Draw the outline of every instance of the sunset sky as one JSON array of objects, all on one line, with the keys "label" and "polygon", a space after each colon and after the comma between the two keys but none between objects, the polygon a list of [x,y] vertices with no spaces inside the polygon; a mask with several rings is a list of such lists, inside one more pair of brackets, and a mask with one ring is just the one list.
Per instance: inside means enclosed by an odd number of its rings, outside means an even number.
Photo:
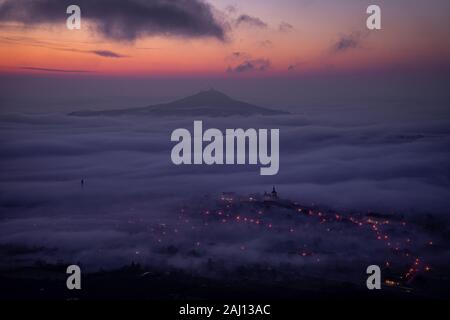
[{"label": "sunset sky", "polygon": [[[186,15],[181,18],[194,19],[184,25],[178,21],[172,23],[131,10],[115,11],[113,7],[140,1],[97,1],[98,5],[90,6],[95,1],[36,1],[35,7],[26,1],[0,1],[0,74],[64,74],[68,76],[75,74],[110,76],[201,76],[228,77],[263,77],[277,75],[325,73],[330,70],[347,72],[397,69],[410,69],[429,70],[447,68],[450,64],[450,42],[448,34],[450,27],[450,2],[445,0],[424,1],[410,0],[386,1],[356,1],[296,0],[256,1],[209,0],[205,6],[196,1],[146,1],[170,6],[174,3],[184,3],[177,9],[185,10]],[[382,31],[368,31],[365,25],[367,5],[376,3],[382,7]],[[65,27],[66,5],[79,3],[82,13],[82,29],[70,31]],[[112,9],[102,9],[105,3],[111,3]],[[195,11],[196,5],[201,5],[202,12]],[[126,15],[135,12],[137,17]],[[138,19],[135,25],[128,22]]]}]

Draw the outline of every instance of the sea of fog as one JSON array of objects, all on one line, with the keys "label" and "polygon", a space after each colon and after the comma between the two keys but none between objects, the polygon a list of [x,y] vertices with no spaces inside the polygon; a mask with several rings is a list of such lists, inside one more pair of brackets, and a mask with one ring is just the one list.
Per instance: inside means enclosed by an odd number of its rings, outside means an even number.
[{"label": "sea of fog", "polygon": [[[276,266],[281,263],[308,264],[301,257],[291,261],[284,251],[287,241],[302,241],[316,247],[322,254],[320,259],[334,266],[339,261],[368,263],[381,249],[378,243],[369,241],[365,233],[358,237],[350,227],[339,227],[339,232],[331,235],[324,233],[317,224],[294,237],[227,226],[195,233],[192,226],[179,226],[179,209],[183,206],[192,206],[208,195],[214,197],[225,191],[244,195],[269,191],[275,186],[281,198],[335,210],[342,213],[377,212],[408,220],[424,217],[448,222],[450,218],[450,117],[446,106],[376,101],[364,104],[304,107],[292,110],[291,115],[213,118],[202,118],[204,128],[280,128],[280,172],[274,176],[259,176],[259,166],[174,166],[170,158],[170,133],[177,128],[192,129],[194,119],[135,117],[76,117],[61,113],[23,113],[5,112],[0,115],[0,250],[2,266],[15,267],[41,260],[51,263],[61,262],[80,262],[93,269],[118,267],[136,260],[142,263],[194,268],[212,258],[222,257],[236,264],[263,262]],[[426,243],[432,235],[411,226],[419,241]],[[447,246],[434,260],[448,260],[449,254]],[[199,254],[188,254],[192,248],[205,243],[210,243],[207,249],[196,248]],[[168,256],[160,253],[169,247],[179,248]],[[161,230],[161,226],[170,228],[170,232]]]}]

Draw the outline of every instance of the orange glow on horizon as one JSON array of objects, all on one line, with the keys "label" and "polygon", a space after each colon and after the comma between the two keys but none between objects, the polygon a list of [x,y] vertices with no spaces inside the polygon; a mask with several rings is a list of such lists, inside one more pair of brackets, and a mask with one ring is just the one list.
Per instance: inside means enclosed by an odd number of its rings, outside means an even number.
[{"label": "orange glow on horizon", "polygon": [[[15,74],[58,74],[72,75],[77,74],[123,76],[163,76],[264,77],[269,76],[310,74],[332,72],[353,72],[403,66],[449,65],[450,45],[441,39],[446,33],[437,32],[427,37],[405,37],[406,28],[402,24],[388,32],[384,30],[369,35],[361,46],[344,52],[333,53],[331,49],[339,34],[331,22],[324,22],[318,29],[316,21],[305,20],[307,30],[294,30],[288,33],[282,33],[272,27],[264,30],[241,29],[233,30],[225,42],[215,39],[193,39],[170,37],[148,37],[132,43],[118,42],[102,38],[93,32],[93,27],[86,24],[81,31],[69,31],[65,27],[47,26],[25,27],[15,24],[0,25],[0,73]],[[267,61],[268,65],[263,71],[253,70],[243,73],[226,71],[230,69],[235,70],[240,64],[251,63],[260,60]],[[117,56],[112,57],[100,52],[107,52]],[[241,53],[239,57],[232,55],[237,52]]]}]

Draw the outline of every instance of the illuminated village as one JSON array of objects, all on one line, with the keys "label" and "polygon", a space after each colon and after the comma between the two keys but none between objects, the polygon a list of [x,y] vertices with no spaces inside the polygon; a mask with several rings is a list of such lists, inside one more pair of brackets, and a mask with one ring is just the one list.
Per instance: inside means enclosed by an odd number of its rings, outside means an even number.
[{"label": "illuminated village", "polygon": [[[301,236],[309,227],[320,228],[322,234],[329,234],[337,243],[344,232],[353,234],[358,238],[360,233],[362,241],[368,236],[373,243],[377,242],[376,249],[382,252],[384,259],[374,261],[382,268],[384,287],[396,288],[405,292],[413,290],[416,277],[433,274],[433,268],[422,256],[418,254],[416,249],[426,250],[434,247],[434,241],[430,238],[421,243],[408,222],[402,218],[374,213],[356,214],[341,214],[331,210],[320,209],[314,205],[308,206],[280,197],[274,185],[271,192],[267,192],[245,196],[241,196],[233,192],[224,192],[214,199],[212,208],[201,204],[202,208],[186,206],[180,209],[178,226],[174,230],[175,234],[185,226],[189,226],[194,231],[193,236],[199,238],[193,242],[200,252],[206,241],[202,235],[209,228],[215,228],[235,226],[237,232],[245,230],[262,234],[272,233],[290,240],[287,248],[279,247],[278,254],[285,250],[286,255],[305,261],[309,264],[319,265],[330,261],[317,245],[305,244],[300,243],[295,246],[295,239],[301,240]],[[157,241],[163,242],[168,229],[166,225]],[[244,253],[251,248],[243,244],[238,247]],[[371,256],[371,251],[374,245],[369,244],[367,248],[367,256]],[[317,246],[318,252],[313,248]]]},{"label": "illuminated village", "polygon": [[[117,224],[117,230],[136,239],[134,247],[130,246],[121,265],[108,269],[94,267],[87,275],[87,282],[94,288],[107,288],[107,293],[116,296],[138,296],[143,292],[147,298],[211,297],[231,297],[252,295],[261,298],[282,296],[286,298],[336,296],[360,297],[371,293],[366,287],[366,267],[373,264],[380,266],[382,273],[382,296],[401,298],[432,297],[448,291],[446,276],[448,262],[442,259],[448,249],[448,234],[445,223],[440,227],[428,226],[421,221],[395,214],[340,212],[313,204],[309,205],[284,198],[274,185],[271,190],[256,194],[243,195],[235,192],[223,192],[219,194],[197,196],[180,204],[174,204],[173,216],[164,215],[155,220],[141,215],[139,208],[131,207],[126,212],[128,218],[125,224]],[[40,260],[32,268],[37,274],[52,275],[66,269],[67,262],[56,262]],[[23,269],[11,270],[9,276],[12,285],[15,278],[29,273],[30,265]],[[108,255],[108,251],[98,248],[95,253],[101,262]],[[41,281],[43,287],[51,285],[53,280],[44,277]],[[99,292],[84,291],[88,297],[96,297]],[[162,293],[161,285],[172,284]],[[115,290],[109,290],[112,282],[116,283]],[[89,267],[81,262],[84,268]]]}]

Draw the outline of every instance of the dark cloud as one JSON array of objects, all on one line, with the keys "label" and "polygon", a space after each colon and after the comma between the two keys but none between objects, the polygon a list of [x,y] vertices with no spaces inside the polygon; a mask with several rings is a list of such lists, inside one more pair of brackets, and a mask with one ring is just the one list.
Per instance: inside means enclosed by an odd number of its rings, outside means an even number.
[{"label": "dark cloud", "polygon": [[368,36],[368,33],[354,32],[354,33],[343,35],[333,44],[332,48],[332,52],[337,53],[346,51],[352,49],[360,48],[362,45],[363,40]]},{"label": "dark cloud", "polygon": [[[185,0],[181,1],[161,0],[151,0],[147,1],[131,0],[79,0],[75,3],[81,8],[82,19],[86,19],[95,24],[97,32],[110,39],[132,41],[140,37],[156,35],[191,37],[213,37],[221,40],[225,39],[225,29],[215,18],[210,5],[200,0]],[[64,0],[36,0],[31,2],[24,0],[6,0],[0,4],[0,21],[14,21],[23,23],[27,25],[44,24],[64,24],[67,16],[66,9],[74,1]]]},{"label": "dark cloud", "polygon": [[236,20],[236,25],[238,26],[242,25],[246,25],[259,28],[267,28],[268,24],[263,21],[260,18],[247,15],[248,14],[241,14]]},{"label": "dark cloud", "polygon": [[73,48],[50,47],[49,47],[47,48],[60,51],[67,51],[71,52],[84,53],[93,54],[101,57],[108,58],[124,58],[128,57],[127,55],[123,55],[110,50],[81,50]]},{"label": "dark cloud", "polygon": [[306,64],[306,62],[299,62],[297,63],[293,63],[288,66],[287,70],[290,72],[295,71],[298,67]]},{"label": "dark cloud", "polygon": [[225,57],[225,62],[226,61],[232,64],[236,64],[238,62],[246,60],[251,59],[250,55],[245,52],[241,51],[237,51],[233,52]]},{"label": "dark cloud", "polygon": [[90,52],[99,56],[113,58],[120,58],[127,57],[127,56],[116,53],[112,51],[106,50],[92,50],[94,51],[90,51]]},{"label": "dark cloud", "polygon": [[279,26],[279,31],[282,32],[289,32],[294,30],[294,27],[290,24],[286,22],[281,22]]},{"label": "dark cloud", "polygon": [[246,72],[257,71],[265,71],[270,68],[271,64],[270,60],[266,59],[254,59],[252,60],[246,60],[241,63],[233,68],[231,67],[228,68],[228,72],[242,73]]},{"label": "dark cloud", "polygon": [[88,73],[92,71],[86,70],[80,70],[62,69],[43,68],[39,67],[22,67],[19,69],[38,71],[54,72],[61,73]]},{"label": "dark cloud", "polygon": [[87,53],[92,54],[103,57],[110,58],[123,58],[128,56],[117,53],[110,50],[101,49],[95,50],[82,50],[70,47],[49,41],[45,41],[28,37],[0,37],[0,42],[18,44],[28,46],[37,47],[41,47],[53,50],[70,52]]}]

